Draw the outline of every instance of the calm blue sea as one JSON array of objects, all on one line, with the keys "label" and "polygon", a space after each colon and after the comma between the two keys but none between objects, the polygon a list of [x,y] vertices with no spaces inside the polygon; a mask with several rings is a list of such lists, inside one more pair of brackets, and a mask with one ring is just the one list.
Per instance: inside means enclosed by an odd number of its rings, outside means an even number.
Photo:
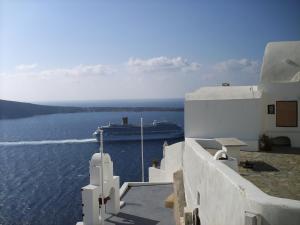
[{"label": "calm blue sea", "polygon": [[[128,116],[131,123],[138,123],[142,113],[99,112],[93,113],[58,114],[11,120],[0,120],[0,224],[34,224],[39,225],[48,224],[73,225],[81,219],[81,187],[89,183],[89,161],[93,153],[98,152],[98,144],[91,140],[91,135],[97,126],[111,122],[121,122],[121,116]],[[124,142],[105,142],[104,150],[110,154],[114,164],[114,175],[119,175],[122,183],[126,181],[141,181],[140,142]],[[145,141],[144,146],[146,180],[148,178],[148,169],[153,159],[160,160],[162,156],[162,145],[165,140]],[[155,120],[168,120],[183,126],[183,112],[143,112],[144,122],[151,122]],[[181,140],[170,140],[170,144]],[[166,101],[166,106],[174,105]],[[160,101],[159,106],[163,105]]]}]

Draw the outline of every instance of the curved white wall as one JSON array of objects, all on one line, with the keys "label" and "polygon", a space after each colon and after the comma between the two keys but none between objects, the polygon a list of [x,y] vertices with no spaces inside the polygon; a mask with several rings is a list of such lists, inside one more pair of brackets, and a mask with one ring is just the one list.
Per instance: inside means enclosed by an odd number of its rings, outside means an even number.
[{"label": "curved white wall", "polygon": [[[300,201],[278,198],[267,195],[251,183],[243,178],[227,166],[216,160],[193,139],[187,138],[185,142],[185,147],[183,157],[183,166],[185,191],[187,203],[190,208],[194,208],[198,207],[200,212],[201,224],[206,225],[241,225],[245,224],[245,212],[249,212],[261,216],[262,220],[262,225],[296,225],[300,224]],[[197,200],[199,194],[200,199],[199,206]]]}]

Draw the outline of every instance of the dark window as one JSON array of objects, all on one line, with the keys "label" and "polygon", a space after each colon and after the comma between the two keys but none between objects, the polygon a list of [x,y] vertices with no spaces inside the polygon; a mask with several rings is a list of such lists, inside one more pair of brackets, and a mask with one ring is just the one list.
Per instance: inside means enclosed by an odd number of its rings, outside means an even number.
[{"label": "dark window", "polygon": [[268,114],[275,114],[275,105],[273,104],[269,105],[268,106]]},{"label": "dark window", "polygon": [[297,127],[298,125],[298,108],[297,101],[277,101],[276,104],[276,126],[279,127]]}]

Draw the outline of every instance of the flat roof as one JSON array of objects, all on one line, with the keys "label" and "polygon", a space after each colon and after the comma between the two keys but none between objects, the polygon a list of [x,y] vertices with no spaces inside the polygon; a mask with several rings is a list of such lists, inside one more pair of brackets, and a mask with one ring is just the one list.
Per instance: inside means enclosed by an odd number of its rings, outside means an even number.
[{"label": "flat roof", "polygon": [[[259,151],[255,152],[251,151],[240,151],[240,157],[239,174],[243,177],[251,182],[259,188],[264,192],[272,196],[296,200],[300,200],[300,148],[277,147],[273,147],[272,151],[264,151],[266,152]],[[216,154],[217,149],[205,149],[212,155]],[[248,168],[245,167],[245,162],[248,161]]]},{"label": "flat roof", "polygon": [[257,99],[261,97],[261,93],[258,89],[257,86],[215,86],[211,87],[202,87],[195,91],[191,93],[187,93],[185,97],[186,100],[221,100],[242,99]]},{"label": "flat roof", "polygon": [[173,212],[173,209],[165,208],[164,203],[165,199],[173,192],[173,184],[160,184],[146,185],[140,184],[142,185],[130,187],[125,194],[122,199],[125,203],[125,204],[117,215],[110,215],[106,220],[106,224],[127,224],[156,225],[174,225],[175,223]]},{"label": "flat roof", "polygon": [[228,146],[247,146],[247,144],[240,140],[236,138],[215,138],[215,140],[221,144],[221,145],[226,147],[226,146],[230,147]]}]

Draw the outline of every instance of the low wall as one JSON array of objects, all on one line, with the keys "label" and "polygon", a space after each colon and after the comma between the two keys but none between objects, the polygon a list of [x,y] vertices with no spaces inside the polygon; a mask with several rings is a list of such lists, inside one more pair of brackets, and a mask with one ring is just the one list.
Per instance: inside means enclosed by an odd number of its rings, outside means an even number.
[{"label": "low wall", "polygon": [[161,161],[161,165],[160,169],[159,169],[152,167],[149,168],[149,182],[163,182],[167,181],[168,182],[172,182],[173,180],[173,173],[178,170],[182,167],[182,154],[184,146],[184,142],[179,142],[169,146],[165,146],[164,151],[164,157]]},{"label": "low wall", "polygon": [[173,179],[167,176],[167,172],[166,174],[165,170],[156,168],[154,167],[149,167],[148,172],[149,170],[149,182],[173,182]]},{"label": "low wall", "polygon": [[183,165],[185,192],[188,207],[193,208],[199,208],[199,213],[202,225],[241,225],[245,224],[245,217],[246,213],[257,215],[261,218],[261,225],[280,225],[285,224],[296,225],[300,224],[300,201],[286,199],[274,197],[267,195],[254,185],[242,177],[223,163],[213,159],[211,155],[192,138],[185,138],[185,147],[183,153]]}]

